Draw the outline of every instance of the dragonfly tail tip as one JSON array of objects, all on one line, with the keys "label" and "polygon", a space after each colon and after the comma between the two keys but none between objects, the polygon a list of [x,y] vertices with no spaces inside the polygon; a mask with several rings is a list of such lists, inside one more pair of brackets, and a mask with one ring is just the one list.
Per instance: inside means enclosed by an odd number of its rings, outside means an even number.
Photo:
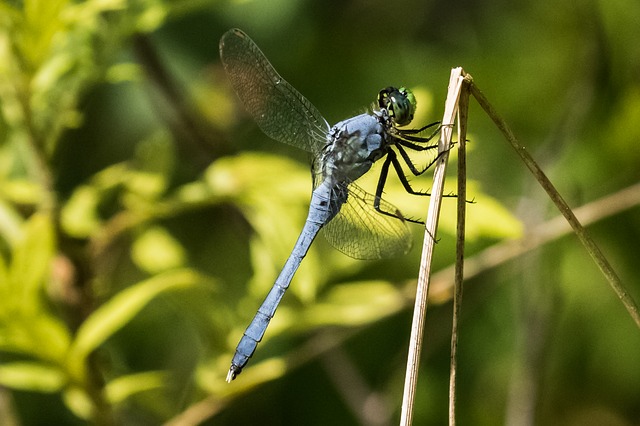
[{"label": "dragonfly tail tip", "polygon": [[226,377],[226,382],[229,383],[234,380],[241,370],[239,369],[234,365],[233,364],[230,368]]}]

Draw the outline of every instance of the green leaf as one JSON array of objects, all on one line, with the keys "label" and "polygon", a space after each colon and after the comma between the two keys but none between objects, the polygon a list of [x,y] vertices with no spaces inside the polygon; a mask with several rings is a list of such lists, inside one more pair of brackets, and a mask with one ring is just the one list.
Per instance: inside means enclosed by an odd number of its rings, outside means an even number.
[{"label": "green leaf", "polygon": [[162,371],[147,372],[127,375],[110,381],[105,388],[107,399],[113,404],[117,404],[122,402],[134,394],[163,387],[166,383],[166,373]]},{"label": "green leaf", "polygon": [[[475,181],[467,181],[467,194],[474,199],[474,204],[467,204],[465,239],[469,241],[475,241],[482,237],[498,239],[510,238],[514,239],[519,238],[523,235],[523,225],[501,202],[483,192],[481,186]],[[453,234],[455,233],[457,217],[457,204],[452,198],[449,202],[443,202],[439,226]],[[448,188],[451,192],[455,191],[455,186]]]},{"label": "green leaf", "polygon": [[76,189],[67,203],[63,207],[61,213],[61,224],[65,232],[71,236],[78,238],[85,238],[97,231],[101,224],[101,221],[97,212],[100,201],[100,193],[96,187],[88,185],[82,185]]},{"label": "green leaf", "polygon": [[26,179],[16,178],[11,179],[2,182],[2,195],[6,200],[16,204],[35,205],[39,203],[45,195],[42,187],[38,185],[34,182]]},{"label": "green leaf", "polygon": [[84,376],[84,368],[86,357],[115,333],[127,324],[134,317],[152,300],[165,291],[176,290],[195,285],[202,279],[193,271],[186,269],[182,269],[158,275],[138,283],[120,292],[94,312],[80,327],[74,340],[68,357],[69,369],[81,380]]},{"label": "green leaf", "polygon": [[[6,244],[13,246],[17,240],[18,241],[21,234],[21,228],[23,225],[23,219],[20,215],[15,206],[3,200],[4,194],[0,195],[0,196],[0,234]],[[4,185],[5,181],[1,181],[0,185]]]},{"label": "green leaf", "polygon": [[12,260],[9,271],[9,282],[15,291],[13,296],[19,298],[21,310],[26,312],[39,310],[40,304],[40,295],[39,291],[49,274],[54,248],[54,233],[50,218],[47,214],[36,213],[27,221],[22,239],[14,247]]},{"label": "green leaf", "polygon": [[11,265],[0,264],[0,277],[2,281],[2,309],[0,313],[2,324],[0,331],[0,350],[24,354],[55,363],[62,362],[68,350],[70,339],[68,330],[62,321],[50,313],[44,305],[43,298],[43,285],[49,281],[52,260],[54,255],[55,239],[51,219],[47,214],[36,213],[27,220],[20,236],[13,247]]},{"label": "green leaf", "polygon": [[305,309],[303,319],[298,318],[296,325],[307,327],[317,327],[330,325],[345,326],[359,326],[373,322],[397,312],[406,306],[405,298],[400,289],[385,281],[363,281],[333,286],[323,300]]},{"label": "green leaf", "polygon": [[[284,261],[289,255],[307,216],[312,188],[311,178],[308,166],[279,156],[254,153],[244,153],[233,157],[228,157],[218,160],[206,170],[205,180],[215,195],[228,198],[240,208],[256,233],[251,242],[254,277],[250,285],[252,296],[263,299],[265,290],[270,288]],[[296,276],[296,282],[305,284],[293,286],[291,291],[303,300],[309,301],[314,299],[319,283],[314,275],[312,266],[317,263],[315,245],[305,257],[304,264]]]},{"label": "green leaf", "polygon": [[182,246],[165,228],[159,227],[152,227],[140,235],[134,242],[131,251],[132,258],[137,266],[149,273],[157,273],[182,266],[184,265],[186,258],[185,250]]},{"label": "green leaf", "polygon": [[31,391],[51,393],[60,391],[66,383],[66,376],[59,368],[45,364],[33,362],[14,362],[0,365],[0,384],[16,389]]},{"label": "green leaf", "polygon": [[10,293],[11,295],[11,290],[8,277],[9,277],[8,265],[6,263],[4,257],[0,254],[0,312],[7,312],[9,307],[11,304]]},{"label": "green leaf", "polygon": [[81,388],[74,386],[65,389],[64,393],[62,395],[65,405],[77,416],[88,421],[92,416],[95,410],[94,404],[86,393]]},{"label": "green leaf", "polygon": [[29,315],[19,312],[12,312],[4,317],[0,333],[0,351],[19,353],[56,363],[62,363],[69,349],[70,339],[68,330],[60,320],[41,309],[37,312],[33,312]]},{"label": "green leaf", "polygon": [[125,82],[138,82],[143,80],[143,73],[140,65],[138,64],[127,62],[119,63],[112,66],[107,70],[106,75],[106,79],[109,83],[114,84]]}]

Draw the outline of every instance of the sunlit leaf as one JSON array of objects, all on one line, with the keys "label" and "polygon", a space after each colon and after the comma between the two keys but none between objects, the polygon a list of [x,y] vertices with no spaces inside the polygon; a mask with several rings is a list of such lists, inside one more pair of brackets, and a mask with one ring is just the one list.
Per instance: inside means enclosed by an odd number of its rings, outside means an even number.
[{"label": "sunlit leaf", "polygon": [[224,374],[226,375],[231,354],[226,354],[219,357],[208,366],[203,366],[197,370],[195,376],[198,383],[198,387],[212,394],[222,398],[237,395],[241,395],[252,389],[257,387],[262,384],[276,379],[283,376],[287,371],[287,364],[284,357],[275,357],[267,359],[263,361],[250,364],[242,373],[242,380],[234,381],[234,386],[230,386],[226,383]]},{"label": "sunlit leaf", "polygon": [[[475,182],[467,182],[467,195],[475,202],[466,204],[466,217],[465,240],[474,241],[481,237],[499,239],[509,238],[513,239],[521,237],[523,233],[523,225],[516,217],[499,202],[482,191],[481,187]],[[440,218],[440,225],[451,233],[455,233],[457,217],[457,203],[455,199],[448,199],[443,203]]]},{"label": "sunlit leaf", "polygon": [[[233,157],[226,157],[215,162],[206,171],[205,180],[216,193],[224,194],[242,201],[248,200],[254,197],[274,198],[278,199],[282,197],[289,199],[302,195],[310,198],[311,188],[311,176],[310,169],[306,166],[285,157],[258,153],[243,153]],[[269,191],[264,190],[269,187]]]},{"label": "sunlit leaf", "polygon": [[122,376],[112,380],[107,383],[105,391],[108,399],[112,404],[118,404],[135,394],[159,388],[166,385],[167,377],[167,373],[160,371],[153,371]]},{"label": "sunlit leaf", "polygon": [[98,205],[100,201],[98,189],[92,186],[85,185],[77,188],[68,202],[64,204],[61,214],[61,222],[64,230],[70,235],[78,238],[87,237],[91,235],[100,227],[101,221],[97,213]]},{"label": "sunlit leaf", "polygon": [[9,299],[9,294],[11,290],[11,286],[9,285],[8,270],[8,266],[3,256],[0,256],[0,307],[5,305],[5,311],[7,306],[11,303]]},{"label": "sunlit leaf", "polygon": [[129,166],[124,163],[117,163],[99,171],[91,180],[91,185],[95,186],[101,190],[106,190],[120,185],[128,179]]},{"label": "sunlit leaf", "polygon": [[17,293],[22,295],[21,303],[25,310],[34,309],[39,305],[40,295],[39,290],[49,275],[54,247],[54,235],[50,217],[46,214],[36,213],[27,222],[22,240],[17,243],[14,248],[9,274],[9,280]]},{"label": "sunlit leaf", "polygon": [[169,177],[172,175],[176,156],[174,145],[168,133],[164,131],[157,131],[151,136],[137,145],[135,153],[135,170],[130,171],[131,177],[125,182],[132,192],[139,194],[147,198],[156,198],[165,192],[168,182]]},{"label": "sunlit leaf", "polygon": [[24,179],[13,179],[2,183],[1,193],[4,198],[18,204],[33,205],[37,204],[41,200],[44,195],[41,187],[34,182]]},{"label": "sunlit leaf", "polygon": [[74,340],[68,358],[69,368],[83,377],[83,368],[87,356],[130,321],[152,300],[165,291],[181,289],[192,286],[201,281],[198,275],[191,270],[181,269],[158,275],[136,284],[124,290],[117,294],[93,313],[80,327]]},{"label": "sunlit leaf", "polygon": [[137,24],[137,29],[142,32],[150,32],[156,29],[163,23],[167,16],[168,11],[166,6],[161,2],[154,2],[148,4],[150,5],[139,18]]},{"label": "sunlit leaf", "polygon": [[142,70],[138,64],[130,63],[120,63],[112,66],[107,70],[106,78],[109,82],[115,84],[129,81],[133,82],[142,80]]},{"label": "sunlit leaf", "polygon": [[95,409],[94,405],[88,395],[80,388],[73,386],[65,389],[62,395],[65,405],[79,418],[87,420],[91,418]]},{"label": "sunlit leaf", "polygon": [[186,254],[184,249],[180,243],[169,234],[167,230],[161,227],[153,227],[146,230],[134,241],[131,251],[132,260],[142,269],[150,273],[156,273],[179,267],[184,265],[186,258]]},{"label": "sunlit leaf", "polygon": [[19,353],[55,363],[61,363],[66,355],[69,347],[70,339],[69,332],[64,323],[59,319],[43,309],[35,312],[15,312],[17,307],[4,305],[9,314],[3,318],[3,326],[0,330],[0,350],[7,352]]},{"label": "sunlit leaf", "polygon": [[14,362],[8,363],[0,364],[0,383],[4,386],[27,391],[45,392],[50,393],[60,391],[66,382],[66,376],[59,368],[44,364],[32,362]]},{"label": "sunlit leaf", "polygon": [[24,6],[23,37],[20,38],[22,54],[28,57],[30,61],[29,65],[35,68],[40,65],[46,58],[55,34],[62,28],[63,24],[59,18],[62,12],[68,3],[68,0],[40,1],[34,0],[24,1]]},{"label": "sunlit leaf", "polygon": [[326,297],[317,303],[304,310],[304,321],[298,320],[297,324],[312,327],[331,325],[346,326],[358,326],[379,320],[398,311],[405,306],[405,299],[401,291],[390,283],[382,281],[367,281],[333,286],[329,291]]},{"label": "sunlit leaf", "polygon": [[[308,211],[312,187],[310,171],[309,167],[281,156],[252,153],[244,153],[233,157],[216,161],[207,171],[205,179],[214,193],[228,198],[239,207],[256,232],[256,237],[251,241],[254,275],[250,287],[254,297],[264,298],[265,290],[271,286],[281,267],[288,256],[303,226]],[[303,300],[312,300],[320,283],[317,279],[318,262],[315,258],[315,249],[311,249],[296,277],[297,285],[291,290]]]}]

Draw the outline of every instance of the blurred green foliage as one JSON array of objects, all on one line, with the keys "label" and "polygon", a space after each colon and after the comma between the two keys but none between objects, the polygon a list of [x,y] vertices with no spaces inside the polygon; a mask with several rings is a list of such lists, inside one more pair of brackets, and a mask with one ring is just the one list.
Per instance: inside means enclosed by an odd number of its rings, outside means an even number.
[{"label": "blurred green foliage", "polygon": [[[218,39],[229,27],[240,27],[253,37],[282,75],[334,122],[363,111],[383,86],[404,85],[414,88],[419,102],[416,120],[424,124],[439,119],[451,66],[465,67],[573,206],[582,205],[636,183],[640,177],[638,141],[640,116],[640,4],[635,0],[569,2],[453,2],[411,0],[366,2],[149,0],[5,0],[0,3],[0,419],[1,425],[156,424],[394,424],[399,412],[419,249],[404,258],[368,263],[347,258],[318,239],[310,250],[251,365],[231,386],[223,382],[235,344],[282,266],[306,218],[311,182],[305,155],[268,140],[242,111],[218,60]],[[460,339],[458,414],[460,424],[633,425],[640,421],[637,397],[640,393],[640,334],[575,238],[567,237],[471,278],[466,286]],[[503,240],[521,236],[556,213],[475,104],[470,117],[469,188],[467,254],[480,253]],[[415,424],[446,423],[450,308],[447,302],[430,307]],[[636,269],[640,224],[638,205],[597,222],[590,230],[636,299],[640,298],[640,274]],[[435,263],[441,269],[454,262],[455,202],[444,203]],[[389,182],[388,199],[412,216],[424,217],[427,201],[403,195],[399,182]],[[418,188],[431,186],[427,177],[414,180]]]}]

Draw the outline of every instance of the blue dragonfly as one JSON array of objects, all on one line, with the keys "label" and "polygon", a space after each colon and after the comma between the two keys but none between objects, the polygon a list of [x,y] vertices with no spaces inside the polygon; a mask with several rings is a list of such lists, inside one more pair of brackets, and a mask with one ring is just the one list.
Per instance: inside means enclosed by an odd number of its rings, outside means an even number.
[{"label": "blue dragonfly", "polygon": [[[405,189],[411,194],[425,195],[429,193],[414,190],[406,178],[400,158],[414,175],[420,175],[438,159],[439,154],[424,168],[418,170],[411,160],[406,150],[437,152],[437,143],[428,143],[439,130],[438,122],[416,129],[400,128],[411,123],[416,107],[416,100],[411,91],[405,88],[388,87],[379,92],[376,106],[370,111],[342,121],[331,127],[317,109],[302,95],[279,75],[255,43],[240,29],[231,29],[222,36],[220,43],[220,54],[223,66],[237,94],[247,110],[264,133],[273,139],[311,152],[313,188],[308,216],[298,239],[280,274],[238,344],[226,379],[229,383],[241,372],[253,354],[303,258],[321,228],[329,243],[347,255],[359,259],[378,259],[406,254],[411,246],[411,236],[406,221],[420,223],[420,221],[403,217],[399,210],[381,198],[390,167],[394,169]],[[357,186],[356,181],[372,167],[373,163],[384,158],[374,196]],[[426,137],[420,136],[425,130],[436,126],[436,131]]]}]

